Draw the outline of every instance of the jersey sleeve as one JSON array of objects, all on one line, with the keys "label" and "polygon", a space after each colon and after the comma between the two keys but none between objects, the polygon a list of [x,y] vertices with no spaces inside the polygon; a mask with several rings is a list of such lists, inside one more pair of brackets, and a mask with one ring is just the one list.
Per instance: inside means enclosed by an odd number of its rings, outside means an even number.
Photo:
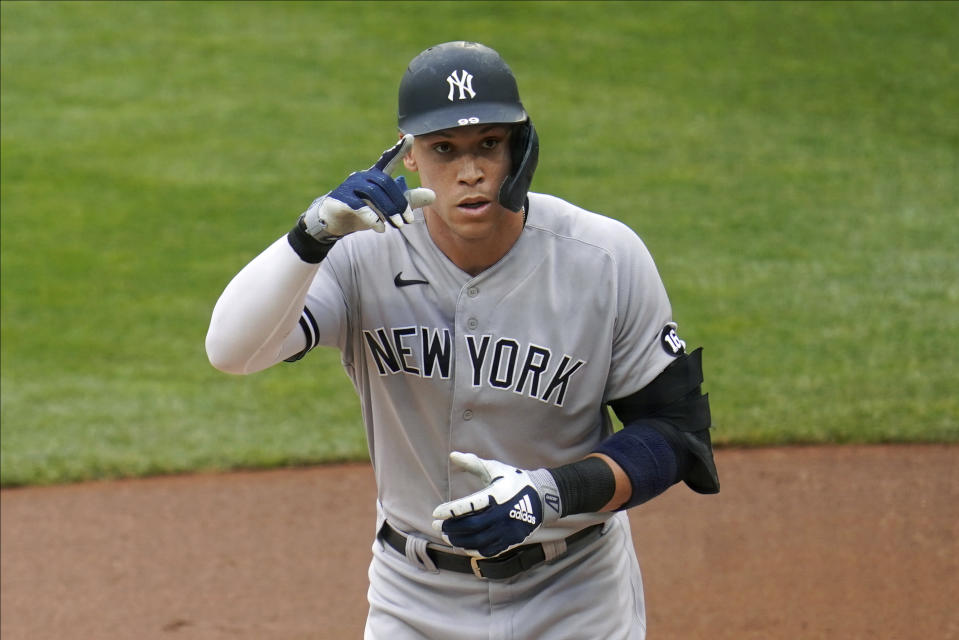
[{"label": "jersey sleeve", "polygon": [[349,259],[349,242],[346,238],[338,242],[323,261],[307,292],[303,310],[300,320],[300,326],[306,339],[306,346],[303,352],[288,360],[297,360],[313,348],[320,345],[339,348],[345,355],[349,346],[351,299],[350,294],[353,290],[354,274]]},{"label": "jersey sleeve", "polygon": [[614,249],[614,258],[616,286],[616,317],[609,376],[606,391],[606,402],[631,394],[645,387],[682,351],[673,349],[663,336],[676,340],[670,302],[662,280],[650,252],[640,238],[630,230],[626,229],[620,234]]}]

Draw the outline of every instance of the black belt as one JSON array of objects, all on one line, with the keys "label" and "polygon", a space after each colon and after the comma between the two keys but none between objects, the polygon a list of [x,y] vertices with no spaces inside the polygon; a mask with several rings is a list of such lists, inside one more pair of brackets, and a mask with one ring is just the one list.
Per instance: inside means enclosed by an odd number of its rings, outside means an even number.
[{"label": "black belt", "polygon": [[[427,547],[426,552],[429,557],[439,569],[473,574],[480,578],[497,579],[507,579],[532,568],[545,561],[547,553],[540,543],[521,546],[493,558],[478,558],[450,553]],[[574,551],[599,538],[604,525],[598,524],[583,529],[565,538],[567,553]],[[378,536],[400,553],[405,555],[407,537],[393,528],[385,521]]]}]

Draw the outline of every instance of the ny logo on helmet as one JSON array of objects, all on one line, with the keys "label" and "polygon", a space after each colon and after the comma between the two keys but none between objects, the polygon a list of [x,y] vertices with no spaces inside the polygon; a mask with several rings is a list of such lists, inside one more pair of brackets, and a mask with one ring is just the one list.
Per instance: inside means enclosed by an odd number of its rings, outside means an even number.
[{"label": "ny logo on helmet", "polygon": [[446,78],[449,85],[448,101],[454,101],[454,96],[455,88],[459,87],[459,100],[465,100],[467,91],[470,99],[476,95],[472,88],[472,83],[473,75],[463,69],[458,77],[455,70]]}]

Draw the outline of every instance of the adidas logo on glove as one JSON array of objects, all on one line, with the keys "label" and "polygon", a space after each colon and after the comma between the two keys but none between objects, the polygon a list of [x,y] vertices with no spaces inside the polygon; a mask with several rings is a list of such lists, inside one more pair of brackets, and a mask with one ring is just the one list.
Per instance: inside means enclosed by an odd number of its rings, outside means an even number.
[{"label": "adidas logo on glove", "polygon": [[537,523],[536,519],[532,512],[533,511],[529,496],[530,495],[524,495],[513,507],[513,509],[508,513],[510,518],[522,521],[535,526]]}]

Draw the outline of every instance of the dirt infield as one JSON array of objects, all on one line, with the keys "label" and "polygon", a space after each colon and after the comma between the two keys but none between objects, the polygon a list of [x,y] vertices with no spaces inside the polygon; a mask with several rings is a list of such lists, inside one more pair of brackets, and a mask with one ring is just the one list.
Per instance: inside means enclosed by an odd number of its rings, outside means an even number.
[{"label": "dirt infield", "polygon": [[[0,495],[1,546],[0,635],[5,640],[72,639],[337,639],[362,637],[375,486],[368,465],[349,465],[287,471],[180,477],[3,491]],[[959,446],[901,446],[722,450],[717,455],[723,487],[718,496],[700,496],[679,487],[630,513],[646,585],[650,638],[768,639],[773,638],[959,638]]]}]

